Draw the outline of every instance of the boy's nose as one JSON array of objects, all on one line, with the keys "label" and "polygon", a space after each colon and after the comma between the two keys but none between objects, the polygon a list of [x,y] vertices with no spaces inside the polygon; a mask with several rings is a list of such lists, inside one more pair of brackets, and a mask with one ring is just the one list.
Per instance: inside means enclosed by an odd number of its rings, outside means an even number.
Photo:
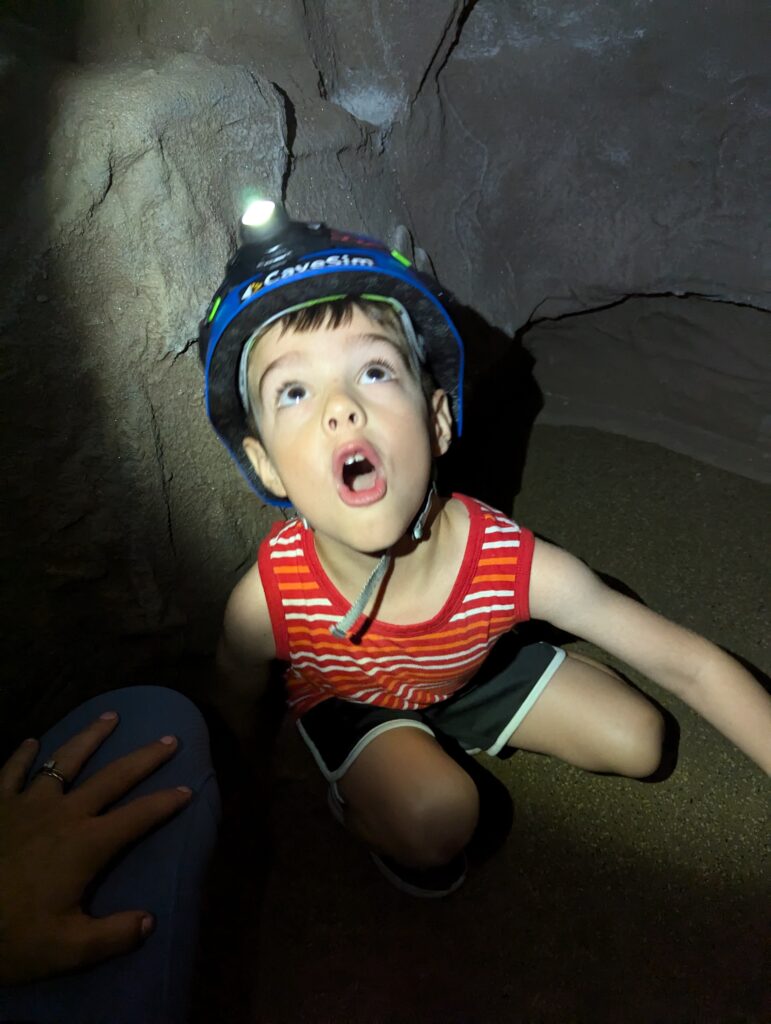
[{"label": "boy's nose", "polygon": [[364,426],[365,418],[364,411],[355,399],[341,388],[330,395],[325,407],[324,420],[326,428],[333,433],[346,426],[359,427]]}]

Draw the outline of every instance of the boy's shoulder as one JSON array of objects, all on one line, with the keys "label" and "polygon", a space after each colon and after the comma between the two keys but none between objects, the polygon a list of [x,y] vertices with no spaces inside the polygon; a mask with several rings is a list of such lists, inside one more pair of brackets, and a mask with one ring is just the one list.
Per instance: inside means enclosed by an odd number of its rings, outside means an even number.
[{"label": "boy's shoulder", "polygon": [[275,658],[275,644],[268,605],[258,564],[255,562],[234,587],[228,599],[224,615],[223,632],[228,641],[237,648],[250,649],[264,658]]},{"label": "boy's shoulder", "polygon": [[505,513],[481,500],[470,496],[454,492],[447,507],[460,510],[459,514],[477,530],[488,549],[493,546],[502,547],[514,545],[518,546],[523,545],[523,554],[531,554],[534,538],[533,533],[510,514]]},{"label": "boy's shoulder", "polygon": [[452,498],[455,503],[465,507],[469,516],[477,517],[481,519],[494,520],[499,520],[516,526],[517,524],[511,515],[503,512],[482,500],[462,493],[452,492]]},{"label": "boy's shoulder", "polygon": [[292,534],[296,534],[304,528],[303,523],[299,516],[296,515],[288,519],[280,518],[272,523],[267,533],[260,542],[258,552],[262,552],[267,548],[273,547],[279,537],[287,538]]}]

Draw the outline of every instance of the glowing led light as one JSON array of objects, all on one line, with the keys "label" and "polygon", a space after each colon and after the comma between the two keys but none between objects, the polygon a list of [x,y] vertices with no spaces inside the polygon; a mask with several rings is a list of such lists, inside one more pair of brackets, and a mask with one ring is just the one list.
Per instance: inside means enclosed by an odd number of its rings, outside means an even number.
[{"label": "glowing led light", "polygon": [[276,205],[273,201],[267,200],[255,200],[248,205],[241,219],[243,225],[250,227],[261,227],[269,221],[276,209]]}]

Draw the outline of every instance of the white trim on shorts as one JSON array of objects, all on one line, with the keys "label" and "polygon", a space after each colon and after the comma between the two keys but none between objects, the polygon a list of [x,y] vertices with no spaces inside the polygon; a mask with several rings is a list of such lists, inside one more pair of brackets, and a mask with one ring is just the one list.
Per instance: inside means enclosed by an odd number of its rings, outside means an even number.
[{"label": "white trim on shorts", "polygon": [[405,720],[399,719],[386,721],[376,726],[365,734],[353,747],[340,767],[333,772],[328,771],[321,755],[303,726],[301,720],[297,719],[296,724],[318,767],[327,781],[333,783],[342,778],[358,756],[375,737],[393,728],[406,727],[416,728],[426,732],[433,737],[435,733],[425,724],[415,720]]},{"label": "white trim on shorts", "polygon": [[[566,652],[560,648],[555,648],[554,656],[526,698],[510,721],[505,726],[493,744],[485,750],[486,755],[496,756],[514,733],[538,699],[566,657]],[[481,752],[480,748],[466,751],[472,754]]]}]

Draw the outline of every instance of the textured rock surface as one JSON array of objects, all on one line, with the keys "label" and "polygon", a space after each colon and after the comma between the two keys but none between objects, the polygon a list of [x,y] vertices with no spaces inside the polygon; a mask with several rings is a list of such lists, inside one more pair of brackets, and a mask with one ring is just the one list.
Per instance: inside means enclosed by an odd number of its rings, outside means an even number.
[{"label": "textured rock surface", "polygon": [[404,190],[419,235],[437,257],[440,271],[461,296],[499,325],[514,329],[534,315],[555,315],[635,293],[690,292],[770,307],[767,221],[760,215],[769,183],[767,118],[771,95],[766,46],[769,13],[746,1],[728,15],[688,4],[657,11],[646,2],[615,5],[528,2],[513,8],[503,0],[481,0],[464,6],[467,17],[453,47],[423,89],[395,153]]},{"label": "textured rock surface", "polygon": [[286,163],[284,106],[276,89],[243,69],[218,67],[205,58],[179,55],[150,66],[136,64],[63,71],[52,81],[48,99],[47,159],[19,196],[16,245],[4,254],[4,435],[14,441],[4,449],[5,500],[17,527],[9,549],[16,587],[5,591],[5,635],[13,649],[10,662],[24,675],[19,653],[35,644],[35,674],[97,659],[102,671],[119,649],[129,659],[150,649],[178,650],[183,638],[209,646],[224,592],[261,528],[259,508],[232,484],[231,469],[204,420],[196,349],[189,343],[232,242],[231,230],[245,190],[258,174],[268,189],[279,191]]},{"label": "textured rock surface", "polygon": [[544,397],[540,422],[592,426],[659,444],[729,470],[771,483],[771,315],[753,308],[689,298],[659,297],[634,297],[612,307],[581,315],[537,322],[523,339],[535,358],[535,375]]}]

